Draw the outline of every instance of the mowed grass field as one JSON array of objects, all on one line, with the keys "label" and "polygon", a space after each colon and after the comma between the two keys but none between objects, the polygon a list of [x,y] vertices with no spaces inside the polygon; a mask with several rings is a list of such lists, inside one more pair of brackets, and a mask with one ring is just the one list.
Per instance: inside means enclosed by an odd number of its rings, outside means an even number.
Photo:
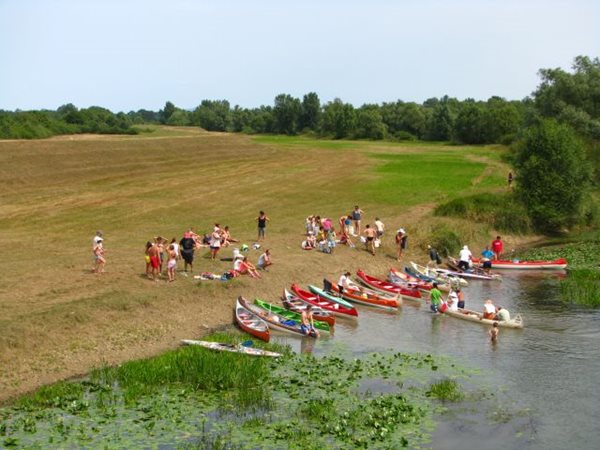
[{"label": "mowed grass field", "polygon": [[[297,137],[259,136],[207,132],[190,128],[150,127],[140,136],[71,136],[35,141],[0,141],[0,245],[3,250],[0,267],[0,399],[5,399],[44,383],[82,373],[94,367],[149,355],[178,345],[179,339],[197,337],[211,328],[233,323],[232,307],[238,294],[277,302],[282,289],[292,282],[320,284],[323,277],[338,278],[340,271],[361,268],[381,276],[395,263],[394,230],[403,225],[409,233],[410,251],[406,259],[425,260],[424,246],[431,227],[442,220],[455,225],[465,239],[476,240],[482,235],[479,228],[429,215],[434,205],[461,195],[503,189],[507,169],[499,159],[501,148],[351,141],[323,141]],[[256,217],[261,209],[271,218],[263,248],[271,248],[275,265],[260,281],[243,277],[229,282],[199,281],[179,275],[175,283],[152,282],[144,277],[144,244],[155,236],[179,239],[190,225],[199,233],[208,232],[215,222],[231,227],[232,235],[251,245],[256,238]],[[338,247],[333,255],[301,251],[305,217],[311,213],[336,219],[350,212],[356,203],[365,211],[364,225],[379,216],[389,228],[378,255],[374,257],[363,250]],[[92,275],[92,237],[98,228],[104,231],[107,262],[105,275]],[[202,271],[222,273],[232,267],[230,261],[211,261],[204,250],[196,253],[195,273]],[[255,262],[261,251],[249,251],[249,258]],[[220,257],[231,257],[231,248],[222,250]]]}]

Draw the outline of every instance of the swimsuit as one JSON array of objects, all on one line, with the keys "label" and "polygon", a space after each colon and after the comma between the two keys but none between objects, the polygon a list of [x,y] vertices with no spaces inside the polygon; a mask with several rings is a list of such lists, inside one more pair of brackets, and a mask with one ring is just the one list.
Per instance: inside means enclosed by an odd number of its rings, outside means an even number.
[{"label": "swimsuit", "polygon": [[150,256],[150,262],[152,267],[156,269],[159,268],[159,258],[156,256]]},{"label": "swimsuit", "polygon": [[176,259],[169,259],[167,266],[170,269],[172,269],[176,267]]}]

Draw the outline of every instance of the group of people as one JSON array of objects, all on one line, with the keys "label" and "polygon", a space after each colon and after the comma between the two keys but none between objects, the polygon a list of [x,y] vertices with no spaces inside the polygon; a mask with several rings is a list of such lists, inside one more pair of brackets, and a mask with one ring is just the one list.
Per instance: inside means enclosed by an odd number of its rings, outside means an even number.
[{"label": "group of people", "polygon": [[458,311],[465,308],[465,303],[464,294],[459,286],[455,289],[451,289],[447,297],[444,299],[437,283],[434,282],[431,290],[430,291],[430,308],[433,313],[444,312],[447,310],[454,311]]},{"label": "group of people", "polygon": [[268,271],[270,266],[273,264],[270,249],[267,249],[260,255],[256,266],[249,261],[247,256],[246,256],[238,249],[234,247],[233,254],[233,271],[235,275],[248,275],[253,278],[262,278],[258,270]]},{"label": "group of people", "polygon": [[156,236],[152,241],[147,241],[145,248],[146,275],[149,279],[158,280],[163,272],[163,268],[166,260],[167,277],[169,282],[175,281],[175,276],[177,261],[181,258],[182,252],[182,245],[173,237],[170,242],[166,239],[160,236]]}]

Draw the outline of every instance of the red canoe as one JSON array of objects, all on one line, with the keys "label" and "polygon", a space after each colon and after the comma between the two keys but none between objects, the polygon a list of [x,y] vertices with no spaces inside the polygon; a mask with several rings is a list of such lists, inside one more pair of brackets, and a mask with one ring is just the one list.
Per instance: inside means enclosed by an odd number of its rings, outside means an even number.
[{"label": "red canoe", "polygon": [[305,302],[313,306],[318,307],[337,315],[340,317],[357,318],[358,316],[358,311],[354,308],[348,308],[340,304],[330,301],[308,291],[302,289],[294,283],[291,287],[292,292]]},{"label": "red canoe", "polygon": [[[361,290],[345,289],[341,296],[343,298],[351,302],[355,302],[360,304],[388,309],[396,310],[401,303],[401,300],[383,298],[375,294],[367,292],[362,292]],[[339,287],[335,284],[331,284],[331,290],[339,294]]]},{"label": "red canoe", "polygon": [[[529,270],[564,270],[567,266],[567,260],[564,258],[560,258],[553,261],[548,261],[532,260],[528,261],[510,260],[492,260],[492,269],[506,269]],[[481,262],[479,259],[473,258],[473,263],[477,264]]]},{"label": "red canoe", "polygon": [[240,296],[236,302],[235,315],[237,323],[242,330],[264,341],[269,342],[270,336],[269,329],[267,325],[259,316],[242,305],[240,301],[241,297]]},{"label": "red canoe", "polygon": [[367,275],[362,270],[358,270],[357,275],[361,281],[363,283],[372,288],[383,292],[397,294],[408,300],[418,300],[422,298],[419,289],[415,288],[405,288],[383,280]]},{"label": "red canoe", "polygon": [[[286,289],[284,289],[282,299],[283,304],[285,308],[295,312],[300,313],[307,307],[308,303],[307,303],[291,293]],[[331,313],[315,306],[312,310],[314,320],[328,323],[331,327],[335,325],[335,316]]]}]

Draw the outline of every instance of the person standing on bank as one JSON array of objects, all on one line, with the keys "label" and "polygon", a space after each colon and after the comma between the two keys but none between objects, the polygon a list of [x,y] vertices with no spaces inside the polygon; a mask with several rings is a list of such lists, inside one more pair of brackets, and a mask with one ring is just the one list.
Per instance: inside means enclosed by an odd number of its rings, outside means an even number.
[{"label": "person standing on bank", "polygon": [[361,210],[358,205],[355,205],[353,212],[351,214],[354,221],[355,228],[354,232],[358,237],[361,233],[361,222],[362,216],[365,212]]},{"label": "person standing on bank", "polygon": [[258,216],[256,220],[257,220],[258,228],[258,241],[264,240],[265,236],[265,234],[266,222],[271,220],[266,215],[264,211],[260,211]]},{"label": "person standing on bank", "polygon": [[509,171],[507,180],[509,189],[512,188],[513,176],[512,172],[510,172]]},{"label": "person standing on bank", "polygon": [[404,251],[407,247],[407,236],[406,231],[403,229],[405,228],[401,228],[397,230],[397,235],[396,233],[395,239],[398,251],[397,261],[398,260],[400,262]]},{"label": "person standing on bank", "polygon": [[501,236],[497,236],[495,240],[493,241],[492,242],[492,250],[494,254],[494,260],[500,260],[502,255],[503,249],[503,241],[501,240]]},{"label": "person standing on bank", "polygon": [[439,255],[438,251],[430,245],[428,245],[429,255],[429,261],[427,265],[428,267],[432,267],[437,268],[439,263],[440,265],[442,262],[441,258]]}]

